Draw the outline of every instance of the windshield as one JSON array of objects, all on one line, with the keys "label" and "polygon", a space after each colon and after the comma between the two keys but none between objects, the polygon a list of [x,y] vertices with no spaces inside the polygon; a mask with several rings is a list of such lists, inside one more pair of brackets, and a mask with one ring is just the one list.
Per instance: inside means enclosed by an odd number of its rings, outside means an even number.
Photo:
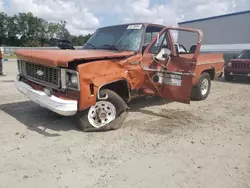
[{"label": "windshield", "polygon": [[138,51],[140,47],[142,36],[143,28],[141,24],[137,25],[121,25],[102,28],[98,29],[85,44],[84,43],[83,49],[103,49],[121,51]]},{"label": "windshield", "polygon": [[250,50],[246,50],[242,52],[241,52],[239,56],[238,55],[238,59],[250,59]]}]

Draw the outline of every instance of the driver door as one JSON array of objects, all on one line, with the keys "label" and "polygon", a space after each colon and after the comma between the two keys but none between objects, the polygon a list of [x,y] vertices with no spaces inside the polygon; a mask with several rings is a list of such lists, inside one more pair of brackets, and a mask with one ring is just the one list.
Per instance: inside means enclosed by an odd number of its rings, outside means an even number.
[{"label": "driver door", "polygon": [[[145,50],[143,56],[141,65],[146,74],[147,78],[145,86],[145,93],[158,95],[170,101],[174,101],[183,103],[190,104],[190,100],[191,90],[193,86],[192,81],[195,75],[194,73],[200,48],[200,44],[202,37],[201,31],[193,29],[183,28],[167,27],[162,30],[152,41]],[[181,56],[177,54],[174,44],[174,40],[173,35],[170,31],[180,31],[196,33],[198,36],[196,43],[196,51],[192,54],[186,54]]]}]

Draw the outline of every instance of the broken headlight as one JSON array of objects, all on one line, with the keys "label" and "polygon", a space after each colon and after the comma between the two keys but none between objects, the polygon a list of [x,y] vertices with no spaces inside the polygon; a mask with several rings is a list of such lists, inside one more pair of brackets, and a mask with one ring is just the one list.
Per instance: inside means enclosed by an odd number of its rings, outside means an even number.
[{"label": "broken headlight", "polygon": [[77,75],[71,74],[72,73],[68,74],[68,81],[69,85],[78,86],[78,79]]},{"label": "broken headlight", "polygon": [[72,87],[78,87],[78,77],[76,73],[68,72],[66,74],[66,85]]},{"label": "broken headlight", "polygon": [[62,88],[65,89],[75,90],[79,91],[79,75],[77,71],[70,70],[66,69],[61,69],[61,80]]}]

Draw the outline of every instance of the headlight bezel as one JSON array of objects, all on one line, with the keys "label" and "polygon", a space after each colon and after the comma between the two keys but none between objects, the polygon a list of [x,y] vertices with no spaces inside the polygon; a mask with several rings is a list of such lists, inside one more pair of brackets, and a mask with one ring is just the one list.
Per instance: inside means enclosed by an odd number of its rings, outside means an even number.
[{"label": "headlight bezel", "polygon": [[[66,69],[61,69],[61,81],[62,89],[67,89],[76,91],[80,91],[79,73],[77,71]],[[70,83],[70,78],[71,76],[75,76],[77,81],[77,83],[75,84]]]}]

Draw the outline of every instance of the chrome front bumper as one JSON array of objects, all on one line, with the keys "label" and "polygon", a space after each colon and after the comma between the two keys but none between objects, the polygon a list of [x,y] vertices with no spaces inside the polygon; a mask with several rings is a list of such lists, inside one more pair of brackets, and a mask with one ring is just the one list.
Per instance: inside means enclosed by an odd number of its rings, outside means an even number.
[{"label": "chrome front bumper", "polygon": [[64,100],[53,95],[52,96],[48,96],[45,92],[37,90],[34,90],[32,87],[25,83],[20,81],[16,81],[15,84],[15,85],[17,89],[31,100],[43,107],[48,109],[60,115],[65,116],[72,116],[76,114],[77,110],[77,100]]}]

